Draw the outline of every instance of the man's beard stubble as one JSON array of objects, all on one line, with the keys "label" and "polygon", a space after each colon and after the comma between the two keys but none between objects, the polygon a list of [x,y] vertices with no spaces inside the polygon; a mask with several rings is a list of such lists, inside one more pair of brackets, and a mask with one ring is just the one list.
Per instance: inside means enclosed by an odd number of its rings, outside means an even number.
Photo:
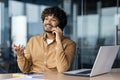
[{"label": "man's beard stubble", "polygon": [[[52,31],[47,30],[46,31],[44,27],[44,31],[48,33],[52,33]],[[43,26],[49,25],[53,27],[51,24],[46,24]]]},{"label": "man's beard stubble", "polygon": [[51,31],[43,30],[48,33],[52,33],[52,31]]}]

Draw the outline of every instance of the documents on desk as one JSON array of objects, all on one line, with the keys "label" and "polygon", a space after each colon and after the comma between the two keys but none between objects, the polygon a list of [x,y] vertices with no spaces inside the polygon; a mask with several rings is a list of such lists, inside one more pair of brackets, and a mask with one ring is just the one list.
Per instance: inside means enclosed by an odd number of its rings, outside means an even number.
[{"label": "documents on desk", "polygon": [[6,79],[3,80],[45,80],[47,79],[43,79],[43,74],[28,74],[30,75],[26,74],[24,74],[16,73],[18,74],[14,74],[13,73],[12,78]]},{"label": "documents on desk", "polygon": [[9,79],[3,79],[6,80],[45,80],[47,79],[43,79],[31,78],[11,78]]}]

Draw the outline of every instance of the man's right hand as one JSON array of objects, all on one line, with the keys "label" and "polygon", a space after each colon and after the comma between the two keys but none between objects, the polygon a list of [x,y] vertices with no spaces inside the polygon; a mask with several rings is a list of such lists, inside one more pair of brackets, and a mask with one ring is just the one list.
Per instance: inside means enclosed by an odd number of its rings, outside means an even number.
[{"label": "man's right hand", "polygon": [[24,54],[24,51],[25,47],[24,46],[19,44],[18,46],[14,44],[13,47],[13,48],[17,54],[19,56]]}]

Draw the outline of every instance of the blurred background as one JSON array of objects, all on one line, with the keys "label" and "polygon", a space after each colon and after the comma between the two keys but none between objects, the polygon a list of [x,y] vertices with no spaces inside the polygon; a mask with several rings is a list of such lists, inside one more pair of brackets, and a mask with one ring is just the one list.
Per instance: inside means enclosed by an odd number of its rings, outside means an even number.
[{"label": "blurred background", "polygon": [[[44,8],[51,6],[58,6],[63,9],[64,9],[67,14],[68,18],[68,23],[64,31],[65,35],[73,40],[77,43],[76,54],[76,55],[72,64],[71,69],[90,68],[92,68],[95,59],[100,46],[116,45],[120,45],[120,32],[119,34],[120,28],[119,30],[120,22],[120,1],[118,0],[0,0],[0,73],[13,73],[20,72],[20,71],[17,65],[16,59],[16,55],[12,48],[12,44],[23,44],[25,47],[30,37],[31,37],[35,35],[41,34],[44,32],[41,17],[41,12],[42,12]],[[120,54],[119,52],[114,63],[113,68],[120,68]]]}]

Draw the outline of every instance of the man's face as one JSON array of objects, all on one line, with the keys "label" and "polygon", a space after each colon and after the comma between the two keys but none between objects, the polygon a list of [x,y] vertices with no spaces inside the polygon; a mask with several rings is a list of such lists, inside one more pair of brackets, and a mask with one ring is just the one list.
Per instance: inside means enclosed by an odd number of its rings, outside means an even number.
[{"label": "man's face", "polygon": [[59,22],[58,18],[53,15],[49,15],[47,16],[46,16],[43,23],[44,23],[44,30],[49,33],[52,33],[52,28],[54,28],[58,26]]}]

